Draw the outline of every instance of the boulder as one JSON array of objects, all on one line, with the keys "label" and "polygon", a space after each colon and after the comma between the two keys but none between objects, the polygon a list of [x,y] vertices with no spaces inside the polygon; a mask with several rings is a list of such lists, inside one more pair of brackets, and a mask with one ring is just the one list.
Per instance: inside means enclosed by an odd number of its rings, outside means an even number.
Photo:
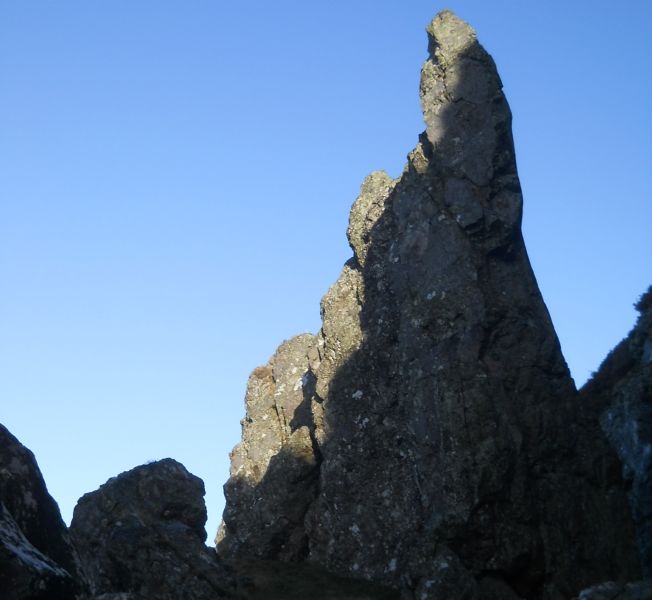
[{"label": "boulder", "polygon": [[137,467],[109,480],[96,491],[83,496],[75,508],[70,530],[74,544],[79,553],[89,580],[92,593],[98,600],[124,598],[130,600],[216,600],[229,597],[232,584],[230,576],[219,561],[215,551],[204,544],[206,515],[203,481],[187,471],[183,465],[170,458]]}]

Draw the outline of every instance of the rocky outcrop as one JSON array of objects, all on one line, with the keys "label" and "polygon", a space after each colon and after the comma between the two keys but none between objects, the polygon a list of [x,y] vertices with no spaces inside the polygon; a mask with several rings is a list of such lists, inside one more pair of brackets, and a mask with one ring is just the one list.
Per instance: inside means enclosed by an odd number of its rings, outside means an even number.
[{"label": "rocky outcrop", "polygon": [[584,403],[601,409],[601,424],[608,438],[621,460],[624,478],[630,482],[629,500],[634,519],[644,575],[652,579],[652,286],[642,297],[637,305],[640,315],[636,325],[627,337],[610,353],[597,372],[581,391]]},{"label": "rocky outcrop", "polygon": [[204,528],[206,517],[203,482],[189,472],[179,463],[170,458],[138,467],[111,479],[96,491],[83,496],[76,506],[70,530],[73,541],[80,555],[94,595],[103,598],[105,594],[123,594],[125,600],[151,599],[164,600],[214,600],[230,597],[228,589],[232,587],[231,580],[213,550],[205,546],[206,533]]},{"label": "rocky outcrop", "polygon": [[262,600],[311,598],[315,600],[484,600],[651,599],[651,581],[635,581],[652,571],[652,289],[639,301],[640,321],[578,396],[530,266],[520,230],[522,203],[511,134],[511,116],[495,66],[469,26],[445,10],[429,26],[429,57],[422,69],[420,92],[426,127],[398,180],[378,171],[367,177],[352,208],[347,235],[354,254],[321,302],[322,328],[316,335],[304,334],[283,343],[266,365],[255,370],[249,379],[242,441],[231,454],[231,476],[225,487],[227,504],[217,541],[221,558],[205,544],[204,483],[171,458],[144,465],[117,476],[78,502],[69,534],[44,483],[33,455],[0,425],[0,597],[4,600]]},{"label": "rocky outcrop", "polygon": [[49,494],[33,454],[26,448],[4,427],[0,424],[0,597],[4,600],[33,599],[70,600],[83,591],[83,585],[76,557],[56,503]]},{"label": "rocky outcrop", "polygon": [[341,574],[356,576],[400,588],[406,598],[569,598],[597,580],[637,578],[640,574],[618,461],[599,429],[597,411],[580,403],[529,263],[520,230],[522,201],[513,148],[510,113],[493,60],[477,42],[474,31],[450,12],[443,12],[429,25],[429,57],[422,69],[420,92],[426,127],[399,180],[380,172],[368,176],[351,211],[348,236],[354,255],[321,303],[322,328],[316,336],[304,335],[284,343],[267,365],[254,371],[248,385],[242,442],[233,450],[224,521],[217,539],[219,551],[226,556],[306,560]]}]

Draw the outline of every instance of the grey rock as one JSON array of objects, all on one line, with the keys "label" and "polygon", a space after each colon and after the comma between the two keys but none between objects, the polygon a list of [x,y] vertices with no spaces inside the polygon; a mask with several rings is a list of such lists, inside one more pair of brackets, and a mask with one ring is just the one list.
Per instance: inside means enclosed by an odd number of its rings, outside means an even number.
[{"label": "grey rock", "polygon": [[636,307],[641,312],[636,325],[627,337],[610,353],[597,372],[582,390],[582,396],[586,404],[598,406],[602,409],[601,424],[609,440],[620,458],[624,478],[631,483],[629,498],[634,519],[644,575],[652,578],[652,328],[652,286],[642,297]]},{"label": "grey rock", "polygon": [[581,405],[528,260],[520,229],[522,202],[511,132],[511,116],[494,63],[468,25],[446,10],[428,26],[429,57],[422,69],[420,92],[426,127],[399,180],[378,172],[368,176],[351,211],[348,236],[354,255],[321,302],[322,328],[316,336],[305,335],[285,343],[266,366],[255,371],[249,381],[242,441],[232,454],[231,478],[226,486],[227,505],[218,539],[220,554],[310,562],[346,576],[360,577],[400,589],[404,598],[569,598],[597,580],[641,577],[619,461],[599,429],[597,407]]},{"label": "grey rock", "polygon": [[188,472],[181,464],[170,458],[138,467],[109,480],[96,491],[83,496],[75,508],[70,530],[73,541],[80,554],[94,596],[116,599],[123,595],[130,600],[196,600],[229,598],[233,583],[213,550],[205,546],[205,531],[206,511],[203,499],[204,486],[201,480]]},{"label": "grey rock", "polygon": [[49,494],[41,473],[33,454],[18,441],[4,426],[0,425],[0,597],[4,600],[22,600],[41,598],[70,600],[85,590],[76,555],[70,543],[67,529],[61,518],[58,506]]}]

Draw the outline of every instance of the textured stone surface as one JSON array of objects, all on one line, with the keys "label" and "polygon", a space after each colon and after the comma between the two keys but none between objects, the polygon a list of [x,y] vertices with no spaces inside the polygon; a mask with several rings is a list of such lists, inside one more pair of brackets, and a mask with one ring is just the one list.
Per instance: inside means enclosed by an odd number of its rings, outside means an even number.
[{"label": "textured stone surface", "polygon": [[511,133],[511,116],[494,63],[477,41],[472,29],[449,12],[443,12],[428,27],[430,56],[422,68],[420,95],[427,128],[397,181],[380,172],[368,176],[351,211],[348,236],[354,255],[322,301],[322,328],[315,338],[305,335],[284,344],[266,366],[256,370],[249,381],[242,443],[233,451],[224,522],[218,540],[221,554],[311,561],[339,573],[357,576],[400,588],[405,598],[569,598],[597,580],[639,577],[633,530],[617,459],[600,431],[597,412],[590,406],[581,406],[528,261],[520,230],[522,202]]},{"label": "textured stone surface", "polygon": [[0,424],[0,597],[4,600],[45,598],[70,600],[83,590],[75,554],[70,543],[67,530],[61,518],[58,506],[49,494],[33,453],[26,448],[4,427]]},{"label": "textured stone surface", "polygon": [[255,552],[246,554],[260,558],[294,559],[304,557],[307,552],[307,540],[303,524],[308,503],[316,494],[318,460],[314,452],[312,438],[312,419],[310,405],[314,384],[308,370],[308,350],[314,342],[314,336],[304,334],[282,344],[268,365],[255,370],[249,380],[247,390],[247,414],[242,422],[243,440],[231,453],[231,478],[225,488],[227,503],[223,524],[216,540],[221,546],[223,555],[233,558],[239,557],[242,542],[248,551],[253,538],[257,540]]},{"label": "textured stone surface", "polygon": [[582,397],[585,403],[603,408],[601,424],[609,440],[617,452],[622,464],[624,478],[631,482],[629,497],[636,528],[644,576],[652,578],[652,288],[650,288],[637,304],[640,314],[637,324],[627,337],[607,357],[598,371],[582,390]]},{"label": "textured stone surface", "polygon": [[179,463],[171,459],[167,459],[141,466],[111,479],[96,491],[83,496],[76,506],[70,529],[73,541],[80,555],[94,595],[103,598],[103,594],[126,594],[128,599],[187,600],[217,599],[229,597],[227,590],[233,584],[213,550],[204,545],[206,534],[204,528],[206,517],[203,482],[191,474]]}]

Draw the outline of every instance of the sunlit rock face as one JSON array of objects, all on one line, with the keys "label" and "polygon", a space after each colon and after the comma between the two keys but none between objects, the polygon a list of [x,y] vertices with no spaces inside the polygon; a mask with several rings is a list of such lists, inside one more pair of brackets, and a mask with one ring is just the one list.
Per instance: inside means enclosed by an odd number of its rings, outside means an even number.
[{"label": "sunlit rock face", "polygon": [[[242,422],[243,440],[231,453],[231,478],[225,487],[227,505],[217,541],[221,548],[221,555],[236,557],[242,554],[264,559],[279,558],[289,560],[305,558],[308,548],[304,524],[306,511],[317,493],[318,467],[319,461],[314,440],[314,429],[311,407],[314,390],[314,381],[308,356],[315,343],[315,336],[303,335],[283,343],[266,366],[256,369],[249,379],[246,396],[247,414]],[[256,552],[250,552],[253,542]]]},{"label": "sunlit rock face", "polygon": [[32,452],[23,446],[4,426],[0,425],[0,597],[4,600],[31,598],[37,599],[70,600],[83,591],[77,559],[56,503],[49,494],[39,468]]},{"label": "sunlit rock face", "polygon": [[242,441],[234,450],[224,520],[216,541],[223,556],[307,560],[342,574],[352,575],[400,588],[406,598],[569,598],[597,580],[634,579],[640,575],[633,530],[617,459],[599,430],[597,410],[581,406],[531,269],[521,234],[522,199],[511,133],[511,116],[493,60],[477,42],[474,30],[449,12],[442,12],[428,26],[429,56],[422,69],[420,93],[426,128],[398,180],[378,171],[368,176],[351,211],[348,236],[354,255],[322,301],[322,328],[316,336],[303,335],[284,343],[267,365],[254,371],[249,381]]},{"label": "sunlit rock face", "polygon": [[[602,410],[600,422],[610,442],[616,451],[622,464],[624,478],[630,482],[629,498],[635,525],[643,572],[646,577],[652,578],[652,286],[642,297],[636,306],[640,313],[636,326],[624,340],[613,350],[581,392],[585,404],[598,407]],[[652,583],[648,592],[652,598]]]},{"label": "sunlit rock face", "polygon": [[181,464],[169,458],[137,467],[111,479],[97,490],[82,497],[75,508],[70,530],[73,541],[83,562],[93,596],[115,598],[110,594],[123,594],[125,599],[190,600],[216,600],[229,597],[232,583],[213,550],[204,545],[206,513],[203,497],[204,486],[201,480],[187,471]]}]

